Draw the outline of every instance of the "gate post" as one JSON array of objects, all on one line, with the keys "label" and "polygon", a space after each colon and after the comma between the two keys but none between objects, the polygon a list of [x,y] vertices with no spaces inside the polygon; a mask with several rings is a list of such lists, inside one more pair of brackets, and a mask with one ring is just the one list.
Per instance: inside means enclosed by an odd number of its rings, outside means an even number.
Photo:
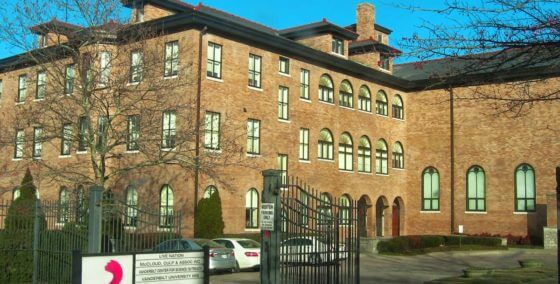
[{"label": "gate post", "polygon": [[90,189],[89,207],[88,238],[88,253],[100,253],[101,251],[102,215],[102,200],[103,188],[98,186],[92,186]]},{"label": "gate post", "polygon": [[262,172],[264,182],[263,187],[262,201],[261,206],[266,203],[270,203],[274,204],[274,226],[272,231],[265,231],[261,229],[261,241],[262,239],[261,254],[260,282],[261,284],[280,284],[280,259],[281,225],[282,222],[281,217],[280,189],[281,171],[275,170],[266,170]]}]

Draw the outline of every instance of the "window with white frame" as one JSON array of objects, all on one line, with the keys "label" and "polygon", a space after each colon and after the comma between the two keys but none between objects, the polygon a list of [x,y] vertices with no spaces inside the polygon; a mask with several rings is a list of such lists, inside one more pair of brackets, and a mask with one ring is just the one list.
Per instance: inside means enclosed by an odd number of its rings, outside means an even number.
[{"label": "window with white frame", "polygon": [[65,82],[64,93],[67,95],[72,94],[74,90],[74,89],[75,69],[74,64],[70,64],[66,66],[65,71]]},{"label": "window with white frame", "polygon": [[25,75],[20,75],[18,79],[18,86],[17,101],[18,103],[22,103],[25,102],[26,97],[27,93],[27,75],[23,74]]},{"label": "window with white frame", "polygon": [[329,75],[325,74],[321,76],[319,83],[319,101],[330,103],[334,103],[334,86],[332,80]]},{"label": "window with white frame", "polygon": [[211,185],[205,189],[203,196],[204,199],[208,199],[214,194],[218,192],[217,188],[215,186]]},{"label": "window with white frame", "polygon": [[309,161],[309,129],[304,128],[300,128],[299,151],[299,160],[304,161]]},{"label": "window with white frame", "polygon": [[109,52],[105,52],[105,51],[100,53],[100,81],[99,85],[103,87],[104,87],[108,86],[110,77],[111,67],[111,53]]},{"label": "window with white frame", "polygon": [[289,118],[289,89],[286,87],[281,86],[279,87],[278,96],[278,118],[282,120],[288,120]]},{"label": "window with white frame", "polygon": [[311,99],[310,98],[310,93],[309,89],[310,83],[310,71],[305,69],[301,69],[300,72],[300,98],[307,100]]},{"label": "window with white frame", "polygon": [[380,139],[377,143],[376,154],[376,173],[379,174],[388,174],[388,153],[387,144],[384,139]]},{"label": "window with white frame", "polygon": [[68,123],[67,123],[62,126],[61,144],[61,156],[66,156],[70,155],[71,148],[72,142],[72,133],[73,131],[72,124]]},{"label": "window with white frame", "polygon": [[15,133],[14,150],[14,157],[15,159],[19,159],[23,158],[24,153],[25,139],[25,134],[23,129],[16,129]]},{"label": "window with white frame", "polygon": [[359,105],[359,110],[367,112],[371,112],[371,93],[368,87],[364,85],[360,88],[359,93],[359,98],[358,96]]},{"label": "window with white frame", "polygon": [[173,226],[174,222],[173,218],[174,214],[174,196],[173,189],[168,185],[164,185],[161,190],[160,195],[160,228],[170,228]]},{"label": "window with white frame", "polygon": [[259,203],[259,195],[257,190],[253,188],[246,193],[246,228],[255,229],[253,228],[258,228],[259,224],[258,225],[258,221],[259,215],[258,217]]},{"label": "window with white frame", "polygon": [[140,115],[129,115],[127,118],[127,127],[128,131],[127,136],[127,151],[135,151],[139,150],[140,127]]},{"label": "window with white frame", "polygon": [[278,154],[277,161],[277,168],[280,172],[281,170],[281,177],[282,185],[286,185],[288,182],[288,155],[286,154]]},{"label": "window with white frame", "polygon": [[212,78],[221,79],[222,50],[222,46],[216,43],[208,42],[207,59],[207,76]]},{"label": "window with white frame", "polygon": [[69,192],[67,188],[63,186],[60,190],[59,193],[57,221],[60,223],[64,224],[64,223],[68,222],[69,212]]},{"label": "window with white frame", "polygon": [[143,77],[143,67],[144,55],[142,50],[135,50],[131,52],[130,78],[129,79],[130,83],[138,83],[142,81]]},{"label": "window with white frame", "polygon": [[107,139],[109,128],[110,130],[109,124],[110,122],[108,117],[104,116],[100,116],[99,118],[98,116],[97,131],[97,141],[96,145],[98,150],[101,151],[105,151],[107,144]]},{"label": "window with white frame", "polygon": [[431,167],[427,167],[423,172],[422,179],[422,211],[439,211],[440,207],[439,201],[440,193],[440,182],[439,173],[436,168]]},{"label": "window with white frame", "polygon": [[404,168],[404,151],[403,147],[401,143],[397,141],[394,145],[393,150],[392,156],[393,160],[393,168],[402,169]]},{"label": "window with white frame", "polygon": [[369,138],[366,136],[362,136],[360,139],[358,149],[358,172],[365,173],[371,173],[371,161],[372,157],[371,152],[371,144]]},{"label": "window with white frame", "polygon": [[162,149],[172,149],[175,147],[176,143],[177,126],[176,123],[176,113],[174,110],[170,110],[163,113],[162,138]]},{"label": "window with white frame", "polygon": [[176,76],[178,75],[179,55],[179,42],[177,41],[173,41],[171,42],[167,42],[165,45],[165,60],[164,77],[171,77]]},{"label": "window with white frame", "polygon": [[207,111],[205,117],[205,142],[204,144],[206,149],[215,150],[220,150],[220,113],[213,112]]},{"label": "window with white frame", "polygon": [[485,173],[483,168],[479,166],[472,166],[467,172],[467,211],[477,211],[482,212],[486,211],[486,188]]},{"label": "window with white frame", "polygon": [[89,121],[87,117],[83,116],[79,118],[78,125],[78,149],[76,149],[80,152],[86,151],[89,143],[88,144],[89,138]]},{"label": "window with white frame", "polygon": [[380,90],[381,91],[378,91],[376,99],[376,113],[380,115],[387,116],[388,114],[388,107],[387,96],[384,91]]},{"label": "window with white frame", "polygon": [[320,198],[317,205],[317,214],[318,212],[317,221],[318,225],[327,225],[332,223],[333,219],[332,208],[332,204],[330,196],[326,193],[321,193]]},{"label": "window with white frame", "polygon": [[133,186],[128,186],[126,192],[126,197],[127,215],[125,221],[125,226],[132,227],[136,227],[138,224],[138,193],[135,187]]},{"label": "window with white frame", "polygon": [[348,133],[343,133],[340,138],[339,143],[339,168],[340,170],[351,171],[353,170],[353,142],[350,134]]},{"label": "window with white frame", "polygon": [[352,86],[349,81],[345,80],[341,83],[339,93],[339,105],[344,107],[353,108],[353,90]]},{"label": "window with white frame", "polygon": [[261,64],[262,58],[259,56],[253,54],[249,54],[249,74],[248,85],[251,87],[257,88],[261,88],[261,68],[262,68]]},{"label": "window with white frame", "polygon": [[290,62],[288,58],[284,57],[279,57],[279,71],[280,73],[288,75],[290,72]]},{"label": "window with white frame", "polygon": [[515,173],[515,212],[534,212],[536,209],[536,181],[535,170],[531,165],[527,164],[521,164],[516,168]]},{"label": "window with white frame", "polygon": [[402,99],[400,96],[401,95],[395,95],[393,99],[393,103],[392,110],[393,118],[400,119],[404,119],[404,107]]},{"label": "window with white frame", "polygon": [[332,134],[329,129],[324,129],[319,133],[318,146],[318,159],[329,160],[334,160],[333,152],[334,152],[333,146],[334,144]]},{"label": "window with white frame", "polygon": [[253,155],[259,155],[260,153],[260,121],[255,119],[249,119],[247,122],[247,153]]},{"label": "window with white frame", "polygon": [[33,141],[33,153],[32,153],[34,158],[40,158],[42,154],[43,132],[43,128],[41,127],[36,127],[34,128]]},{"label": "window with white frame", "polygon": [[340,197],[339,204],[340,208],[339,217],[339,224],[342,225],[349,225],[350,223],[350,200],[349,195],[345,194]]},{"label": "window with white frame", "polygon": [[41,71],[37,73],[36,91],[35,98],[35,99],[40,100],[45,98],[46,88],[46,73],[45,71]]},{"label": "window with white frame", "polygon": [[332,42],[332,52],[340,55],[344,55],[344,41],[340,39],[333,37]]}]

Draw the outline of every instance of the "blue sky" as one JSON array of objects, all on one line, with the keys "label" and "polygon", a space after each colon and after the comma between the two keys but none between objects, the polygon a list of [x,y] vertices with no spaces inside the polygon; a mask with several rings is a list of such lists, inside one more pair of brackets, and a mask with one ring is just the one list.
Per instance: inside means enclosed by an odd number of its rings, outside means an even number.
[{"label": "blue sky", "polygon": [[[319,21],[325,18],[334,23],[344,26],[355,22],[357,5],[362,2],[369,2],[374,4],[376,8],[376,19],[377,23],[393,30],[390,40],[392,45],[399,48],[399,41],[404,37],[409,37],[415,32],[422,34],[418,27],[424,19],[434,20],[434,15],[420,12],[414,12],[403,7],[413,5],[421,5],[425,7],[438,7],[442,1],[430,0],[415,1],[411,0],[402,0],[398,1],[380,0],[371,1],[363,0],[271,0],[264,1],[259,0],[207,0],[202,3],[274,28],[281,29],[312,22]],[[0,59],[20,52],[0,43]],[[404,57],[398,61],[410,61],[413,59]],[[183,1],[192,4],[197,4],[199,1]],[[3,0],[12,3],[19,0]]]}]

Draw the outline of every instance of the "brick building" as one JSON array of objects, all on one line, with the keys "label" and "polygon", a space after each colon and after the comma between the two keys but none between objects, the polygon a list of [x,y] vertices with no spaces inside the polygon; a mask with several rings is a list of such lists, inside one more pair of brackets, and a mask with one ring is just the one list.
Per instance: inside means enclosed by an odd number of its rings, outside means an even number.
[{"label": "brick building", "polygon": [[[187,79],[194,83],[180,86],[169,95],[180,100],[199,97],[199,109],[186,115],[162,113],[164,125],[155,132],[173,131],[179,133],[189,126],[178,120],[182,117],[192,121],[197,114],[206,124],[196,150],[222,160],[229,149],[219,143],[226,125],[246,132],[235,140],[241,146],[243,166],[234,164],[218,168],[212,175],[184,170],[174,165],[163,165],[130,172],[126,176],[111,180],[112,190],[134,204],[153,203],[162,207],[186,210],[184,235],[192,234],[194,203],[209,191],[218,190],[222,199],[226,233],[258,232],[258,209],[263,169],[275,168],[302,179],[325,193],[325,198],[359,200],[367,209],[366,233],[369,237],[405,234],[448,234],[463,231],[469,234],[485,233],[541,236],[543,226],[556,224],[555,215],[547,212],[554,203],[555,167],[560,163],[560,134],[550,129],[550,123],[557,120],[560,109],[558,103],[540,104],[520,119],[493,115],[492,104],[484,101],[457,100],[474,92],[500,89],[505,82],[544,78],[530,87],[536,90],[559,86],[558,71],[545,68],[497,76],[482,74],[484,81],[458,81],[442,86],[431,77],[454,62],[446,59],[424,62],[421,69],[414,63],[393,66],[393,58],[400,52],[389,45],[391,30],[375,23],[375,7],[370,4],[359,4],[356,24],[342,27],[326,20],[283,30],[276,30],[203,5],[193,6],[174,0],[122,1],[132,12],[131,24],[116,27],[132,33],[150,25],[161,32],[145,41],[159,48],[163,81]],[[40,99],[21,96],[23,90],[29,94],[38,93],[42,84],[28,84],[27,77],[43,82],[37,67],[23,55],[0,60],[0,115],[12,141],[1,146],[0,165],[5,173],[0,178],[2,188],[15,188],[23,175],[24,162],[39,157],[31,157],[39,146],[33,139],[38,127],[32,125],[16,126],[19,109],[41,103]],[[53,20],[31,30],[39,35],[41,48],[52,50],[70,41],[81,27]],[[74,142],[66,146],[60,137],[40,146],[40,159],[52,163],[88,163]],[[65,184],[36,177],[41,198],[65,200],[80,187],[71,181]],[[121,69],[134,70],[137,47],[122,46],[117,43],[105,43],[115,53],[129,51]],[[132,161],[140,158],[123,146],[121,153]],[[32,162],[35,176],[49,170]],[[176,73],[166,65],[177,61],[182,68]],[[11,199],[18,192],[6,191],[2,198]],[[203,59],[199,73],[197,58]]]}]

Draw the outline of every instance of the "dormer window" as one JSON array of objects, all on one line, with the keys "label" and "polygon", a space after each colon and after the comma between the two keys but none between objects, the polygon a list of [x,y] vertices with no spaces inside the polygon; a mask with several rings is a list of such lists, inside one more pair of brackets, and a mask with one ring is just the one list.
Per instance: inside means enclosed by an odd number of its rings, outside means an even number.
[{"label": "dormer window", "polygon": [[379,67],[385,70],[390,70],[390,57],[388,55],[384,54],[380,54],[380,56]]},{"label": "dormer window", "polygon": [[344,44],[343,40],[337,38],[333,38],[332,41],[332,52],[340,55],[344,55]]},{"label": "dormer window", "polygon": [[47,35],[40,35],[39,40],[39,45],[41,48],[46,47],[47,47],[48,43],[48,39]]},{"label": "dormer window", "polygon": [[144,21],[144,6],[142,4],[138,4],[138,5],[135,9],[135,19],[136,23],[140,23]]}]

